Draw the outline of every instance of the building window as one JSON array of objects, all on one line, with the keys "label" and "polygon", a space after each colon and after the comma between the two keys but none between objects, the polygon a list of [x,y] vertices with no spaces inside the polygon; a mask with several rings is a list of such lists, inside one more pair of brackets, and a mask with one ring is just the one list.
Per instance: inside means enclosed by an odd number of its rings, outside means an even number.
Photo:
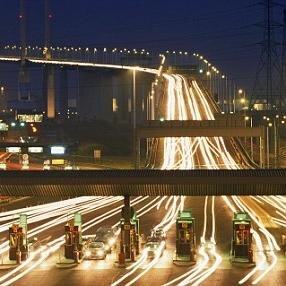
[{"label": "building window", "polygon": [[118,111],[118,107],[117,100],[116,98],[112,98],[112,110],[113,112],[117,112]]}]

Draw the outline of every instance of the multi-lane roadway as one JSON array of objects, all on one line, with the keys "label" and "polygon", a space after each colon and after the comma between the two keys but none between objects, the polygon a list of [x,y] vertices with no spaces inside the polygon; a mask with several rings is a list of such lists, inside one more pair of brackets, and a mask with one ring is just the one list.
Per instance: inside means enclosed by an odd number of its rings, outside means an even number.
[{"label": "multi-lane roadway", "polygon": [[[120,218],[122,198],[84,197],[8,213],[1,213],[0,218],[2,223],[0,228],[2,239],[0,247],[4,263],[7,258],[7,228],[21,211],[28,214],[29,230],[29,237],[37,236],[39,243],[33,250],[28,261],[12,269],[0,270],[0,285],[63,285],[212,285],[286,285],[286,259],[281,247],[283,242],[282,235],[286,233],[286,200],[284,196],[260,197],[239,197],[234,195],[230,197],[142,197],[132,198],[131,202],[140,218],[140,232],[147,236],[153,228],[160,225],[167,231],[166,248],[163,242],[154,258],[149,260],[146,255],[146,249],[141,249],[141,253],[134,262],[120,269],[115,262],[117,259],[116,250],[107,255],[106,260],[92,261],[86,260],[73,268],[62,269],[56,266],[62,255],[62,246],[64,242],[63,226],[76,210],[83,214],[83,234],[93,234],[99,226],[116,226]],[[183,169],[202,168],[217,169],[221,168],[234,169],[243,168],[238,159],[236,144],[235,140],[225,140],[219,136],[214,138],[166,138],[160,141],[156,149],[158,156],[154,156],[153,166],[164,169]],[[166,86],[166,97],[164,101],[161,116],[169,120],[213,120],[215,108],[208,95],[195,80],[179,75],[165,74]],[[174,226],[177,213],[181,209],[191,210],[196,222],[197,261],[194,265],[174,265],[172,259],[175,248],[176,235]],[[235,211],[247,211],[252,220],[255,265],[233,265],[230,260],[230,248],[232,237],[232,218]]]}]

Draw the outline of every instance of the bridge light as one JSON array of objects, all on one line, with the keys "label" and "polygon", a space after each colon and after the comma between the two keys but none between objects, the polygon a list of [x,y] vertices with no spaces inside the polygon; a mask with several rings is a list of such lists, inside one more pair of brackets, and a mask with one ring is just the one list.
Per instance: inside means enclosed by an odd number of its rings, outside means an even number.
[{"label": "bridge light", "polygon": [[203,69],[199,69],[199,73],[203,73]]},{"label": "bridge light", "polygon": [[24,121],[23,123],[22,121],[20,124],[21,127],[24,127],[25,125]]},{"label": "bridge light", "polygon": [[242,88],[241,90],[240,88],[238,91],[239,94],[242,94],[243,92]]},{"label": "bridge light", "polygon": [[225,75],[222,75],[221,78],[224,79],[225,77]]},{"label": "bridge light", "polygon": [[282,119],[281,124],[285,124],[285,121],[283,120]]},{"label": "bridge light", "polygon": [[271,122],[267,125],[270,127],[272,127],[273,124]]},{"label": "bridge light", "polygon": [[245,121],[249,121],[250,117],[249,116],[245,116],[244,119]]},{"label": "bridge light", "polygon": [[279,117],[279,115],[274,116],[278,119]]},{"label": "bridge light", "polygon": [[162,117],[160,118],[160,122],[164,122],[165,119]]},{"label": "bridge light", "polygon": [[207,71],[206,74],[208,76],[212,75],[211,74],[210,71]]},{"label": "bridge light", "polygon": [[10,126],[11,124],[11,127],[15,127],[16,125],[16,123],[15,122],[11,122]]},{"label": "bridge light", "polygon": [[188,55],[188,52],[184,52],[185,55]]}]

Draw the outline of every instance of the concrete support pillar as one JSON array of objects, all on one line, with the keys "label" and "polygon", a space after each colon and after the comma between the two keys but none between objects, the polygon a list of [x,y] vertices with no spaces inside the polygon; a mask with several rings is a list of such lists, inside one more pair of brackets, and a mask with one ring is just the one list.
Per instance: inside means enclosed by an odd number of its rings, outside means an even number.
[{"label": "concrete support pillar", "polygon": [[68,73],[67,69],[64,69],[64,68],[60,70],[60,84],[59,103],[59,111],[61,115],[62,116],[66,116],[68,107]]},{"label": "concrete support pillar", "polygon": [[46,74],[46,79],[47,87],[46,85],[47,91],[46,90],[47,94],[47,117],[50,118],[54,118],[55,116],[56,111],[55,108],[55,93],[54,74],[54,68],[52,67],[47,67]]}]

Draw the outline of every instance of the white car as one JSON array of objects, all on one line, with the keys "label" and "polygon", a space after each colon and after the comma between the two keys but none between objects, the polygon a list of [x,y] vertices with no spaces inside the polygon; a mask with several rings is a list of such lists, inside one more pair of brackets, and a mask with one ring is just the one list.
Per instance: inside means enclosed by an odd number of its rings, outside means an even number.
[{"label": "white car", "polygon": [[84,252],[84,255],[85,259],[105,259],[106,257],[106,253],[105,246],[103,242],[90,242],[87,246]]},{"label": "white car", "polygon": [[70,165],[66,165],[64,168],[64,170],[73,170],[72,166]]},{"label": "white car", "polygon": [[7,168],[7,166],[5,162],[0,162],[0,170],[6,170]]},{"label": "white car", "polygon": [[44,165],[43,168],[43,170],[50,170],[51,166],[50,168],[50,165]]},{"label": "white car", "polygon": [[29,170],[29,165],[22,165],[21,170]]}]

